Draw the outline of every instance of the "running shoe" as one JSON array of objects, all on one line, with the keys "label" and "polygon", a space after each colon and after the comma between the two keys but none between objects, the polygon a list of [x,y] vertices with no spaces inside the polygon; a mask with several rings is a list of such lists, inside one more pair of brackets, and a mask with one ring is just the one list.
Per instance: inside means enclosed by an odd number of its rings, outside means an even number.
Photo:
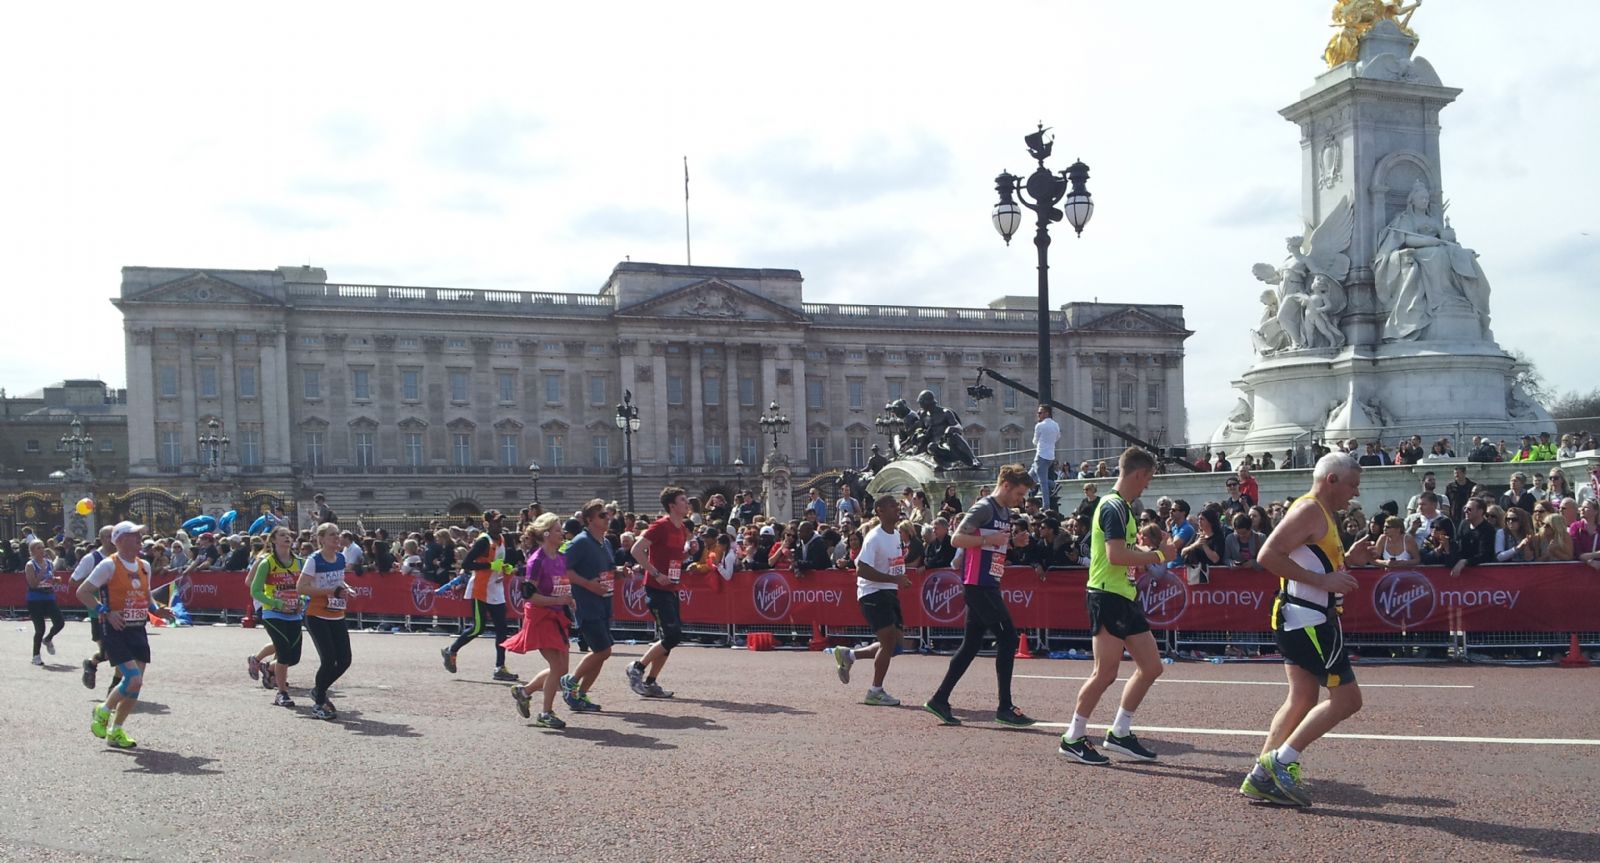
[{"label": "running shoe", "polygon": [[456,659],[455,655],[450,652],[448,648],[442,648],[440,652],[445,670],[453,674],[457,672]]},{"label": "running shoe", "polygon": [[102,706],[97,706],[92,709],[91,718],[91,733],[98,738],[104,739],[107,735],[107,726],[111,717],[110,711]]},{"label": "running shoe", "polygon": [[901,702],[885,690],[880,690],[874,691],[869,689],[867,694],[863,701],[864,704],[872,706],[900,706]]},{"label": "running shoe", "polygon": [[52,640],[53,639],[45,638],[42,643],[48,654],[53,656],[57,653]]},{"label": "running shoe", "polygon": [[1089,742],[1086,736],[1069,741],[1063,735],[1058,748],[1058,754],[1071,758],[1083,764],[1101,766],[1110,764],[1110,759],[1096,750]]},{"label": "running shoe", "polygon": [[524,692],[522,686],[516,686],[511,688],[512,696],[514,700],[516,709],[521,717],[526,719],[531,717],[531,696]]},{"label": "running shoe", "polygon": [[1260,756],[1257,763],[1270,777],[1277,790],[1295,806],[1311,807],[1311,799],[1300,781],[1298,764],[1286,765],[1278,761],[1274,752],[1267,752]]},{"label": "running shoe", "polygon": [[957,726],[962,724],[960,719],[955,716],[947,703],[938,702],[931,700],[923,704],[923,709],[937,717],[942,725],[951,726]]},{"label": "running shoe", "polygon": [[31,659],[31,664],[37,666],[43,666],[44,663],[40,655],[35,654]]},{"label": "running shoe", "polygon": [[566,692],[562,696],[564,702],[574,713],[589,712],[599,712],[602,708],[591,700],[586,693]]},{"label": "running shoe", "polygon": [[275,664],[263,662],[260,666],[260,682],[263,688],[270,690],[274,688],[275,674]]},{"label": "running shoe", "polygon": [[1103,743],[1103,748],[1126,756],[1139,761],[1152,762],[1157,760],[1157,754],[1140,744],[1136,736],[1132,732],[1125,736],[1120,736],[1108,730],[1107,735]]},{"label": "running shoe", "polygon": [[625,670],[626,679],[631,690],[636,694],[643,696],[645,694],[643,670],[630,663]]},{"label": "running shoe", "polygon": [[312,717],[317,719],[331,721],[335,720],[338,718],[336,709],[329,703],[315,705],[311,713]]},{"label": "running shoe", "polygon": [[127,734],[125,730],[119,727],[106,732],[105,739],[108,745],[118,748],[126,749],[136,747],[137,743]]},{"label": "running shoe", "polygon": [[272,702],[274,706],[279,706],[289,708],[293,708],[296,706],[294,702],[287,692],[283,691],[279,691]]},{"label": "running shoe", "polygon": [[535,720],[535,724],[540,727],[558,730],[565,728],[567,724],[552,712],[541,712]]},{"label": "running shoe", "polygon": [[572,693],[576,691],[576,683],[571,674],[563,674],[558,681],[558,685],[560,692],[564,695]]},{"label": "running shoe", "polygon": [[673,698],[675,693],[672,691],[664,690],[657,682],[649,682],[642,685],[643,690],[642,695],[647,698],[664,699],[668,699]]},{"label": "running shoe", "polygon": [[261,668],[261,663],[258,657],[254,655],[247,656],[247,673],[251,680],[255,681],[259,680]]},{"label": "running shoe", "polygon": [[828,648],[833,655],[837,668],[837,674],[841,683],[845,684],[849,683],[851,669],[855,661],[852,650],[848,648]]},{"label": "running shoe", "polygon": [[582,706],[581,712],[600,712],[603,710],[602,706],[592,700],[587,693],[578,693],[576,697]]},{"label": "running shoe", "polygon": [[1028,727],[1034,725],[1036,720],[1023,713],[1013,705],[997,710],[995,717],[995,721],[1003,725],[1014,727]]},{"label": "running shoe", "polygon": [[96,687],[97,663],[91,659],[85,659],[82,663],[82,672],[81,679],[85,688],[92,690]]},{"label": "running shoe", "polygon": [[501,666],[495,670],[491,678],[496,681],[504,681],[511,682],[519,680],[518,675]]},{"label": "running shoe", "polygon": [[1244,779],[1239,790],[1240,794],[1258,801],[1283,806],[1296,806],[1294,802],[1279,792],[1271,776],[1258,762]]}]

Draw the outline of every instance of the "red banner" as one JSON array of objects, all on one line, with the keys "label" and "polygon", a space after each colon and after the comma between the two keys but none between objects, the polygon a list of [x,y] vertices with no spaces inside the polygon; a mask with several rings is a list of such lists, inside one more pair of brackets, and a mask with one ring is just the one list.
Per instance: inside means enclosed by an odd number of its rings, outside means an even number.
[{"label": "red banner", "polygon": [[[1355,571],[1361,586],[1344,599],[1343,627],[1352,632],[1444,631],[1448,630],[1558,632],[1600,630],[1600,575],[1580,563],[1473,566],[1457,579],[1441,568]],[[853,626],[865,625],[855,598],[855,577],[849,572],[739,572],[727,583],[715,575],[685,575],[677,589],[685,622],[746,625]],[[1207,585],[1188,585],[1180,573],[1141,579],[1140,597],[1152,627],[1163,630],[1265,631],[1277,587],[1276,578],[1257,570],[1212,568]],[[1085,569],[1053,570],[1040,574],[1027,567],[1012,567],[1002,581],[1002,592],[1017,626],[1029,629],[1086,629]],[[395,574],[351,576],[350,613],[465,617],[471,610],[458,589],[438,596],[431,581]],[[910,572],[910,589],[902,591],[902,609],[907,627],[961,627],[966,610],[959,576],[949,570]],[[206,572],[182,580],[176,597],[191,609],[244,611],[251,604],[244,573]],[[619,579],[613,601],[616,620],[649,620],[642,579]],[[22,574],[0,575],[0,607],[23,607],[26,586]],[[68,584],[56,584],[57,602],[68,609],[79,606]],[[520,576],[507,582],[508,598],[516,609]],[[169,599],[160,587],[173,579],[156,578],[160,601]]]}]

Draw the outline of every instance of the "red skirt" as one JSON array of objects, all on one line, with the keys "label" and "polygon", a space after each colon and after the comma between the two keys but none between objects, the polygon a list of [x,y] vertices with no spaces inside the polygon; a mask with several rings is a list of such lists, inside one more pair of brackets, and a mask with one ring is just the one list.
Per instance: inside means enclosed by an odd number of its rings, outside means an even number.
[{"label": "red skirt", "polygon": [[556,607],[544,607],[525,602],[521,629],[517,633],[499,644],[507,650],[519,654],[544,650],[557,650],[564,653],[569,651],[569,624],[565,615]]}]

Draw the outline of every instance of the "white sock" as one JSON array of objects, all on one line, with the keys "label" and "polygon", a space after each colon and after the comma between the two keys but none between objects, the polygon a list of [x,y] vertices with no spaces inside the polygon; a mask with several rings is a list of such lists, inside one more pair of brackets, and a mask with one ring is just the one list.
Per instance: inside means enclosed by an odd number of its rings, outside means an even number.
[{"label": "white sock", "polygon": [[1297,762],[1300,756],[1300,752],[1285,743],[1277,749],[1274,756],[1278,762],[1286,765]]},{"label": "white sock", "polygon": [[1087,726],[1087,718],[1081,715],[1074,714],[1070,726],[1065,738],[1069,741],[1077,740],[1086,736]]},{"label": "white sock", "polygon": [[869,693],[878,694],[884,692],[883,688],[879,686],[869,686]]},{"label": "white sock", "polygon": [[840,648],[843,650],[848,662],[854,662],[856,658],[855,653],[853,648]]},{"label": "white sock", "polygon": [[1131,732],[1131,725],[1134,713],[1119,707],[1111,729],[1112,733],[1119,737],[1127,737]]}]

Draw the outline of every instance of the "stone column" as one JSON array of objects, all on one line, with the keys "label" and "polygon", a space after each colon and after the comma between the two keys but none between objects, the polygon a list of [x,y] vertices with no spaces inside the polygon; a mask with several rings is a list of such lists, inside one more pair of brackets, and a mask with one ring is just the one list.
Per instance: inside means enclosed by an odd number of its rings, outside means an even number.
[{"label": "stone column", "polygon": [[234,443],[226,452],[225,459],[229,457],[236,466],[239,462],[239,449],[241,445],[240,424],[241,419],[239,406],[235,391],[235,332],[231,330],[220,330],[217,335],[221,356],[217,373],[218,379],[218,390],[225,431],[231,426],[230,436]]},{"label": "stone column", "polygon": [[[724,391],[723,398],[726,420],[724,463],[731,465],[735,459],[742,457],[739,450],[741,407],[739,401],[737,356],[741,346],[737,344],[725,344],[723,348],[725,357],[723,387]],[[747,470],[754,471],[755,465],[747,465]]]},{"label": "stone column", "polygon": [[128,333],[127,363],[128,399],[127,428],[130,471],[153,471],[157,465],[155,411],[159,385],[152,355],[153,331],[148,328],[129,328]]},{"label": "stone column", "polygon": [[666,341],[651,342],[653,384],[652,389],[652,410],[644,428],[649,428],[649,433],[635,440],[637,444],[641,439],[647,442],[648,449],[657,464],[667,464],[669,457],[669,413],[666,388],[667,382]]},{"label": "stone column", "polygon": [[[616,403],[621,405],[623,392],[632,392],[635,406],[640,395],[636,388],[636,367],[638,343],[630,339],[623,339],[618,342],[618,377],[620,389],[617,394]],[[612,455],[612,462],[626,470],[626,443],[620,432],[616,442],[617,448]],[[634,461],[636,466],[643,461],[641,453],[637,445],[640,441],[635,441]],[[614,408],[606,411],[606,420],[615,429]],[[622,482],[627,482],[625,473]]]},{"label": "stone column", "polygon": [[808,435],[808,420],[805,345],[791,345],[789,349],[792,360],[791,383],[791,406],[787,409],[792,422],[789,453],[791,462],[807,471]]},{"label": "stone column", "polygon": [[690,449],[687,460],[689,464],[704,464],[704,422],[705,407],[703,395],[702,366],[702,346],[697,342],[685,346],[689,356],[689,382],[688,405],[691,424]]},{"label": "stone column", "polygon": [[179,461],[195,464],[198,469],[199,456],[196,440],[199,433],[198,410],[196,399],[194,356],[195,331],[191,329],[179,329],[178,334],[180,416],[179,428],[180,452],[186,455]]},{"label": "stone column", "polygon": [[292,465],[293,444],[288,406],[288,392],[289,384],[286,366],[286,335],[284,329],[260,330],[256,335],[260,356],[258,382],[263,421],[264,463],[270,466],[284,467]]}]

